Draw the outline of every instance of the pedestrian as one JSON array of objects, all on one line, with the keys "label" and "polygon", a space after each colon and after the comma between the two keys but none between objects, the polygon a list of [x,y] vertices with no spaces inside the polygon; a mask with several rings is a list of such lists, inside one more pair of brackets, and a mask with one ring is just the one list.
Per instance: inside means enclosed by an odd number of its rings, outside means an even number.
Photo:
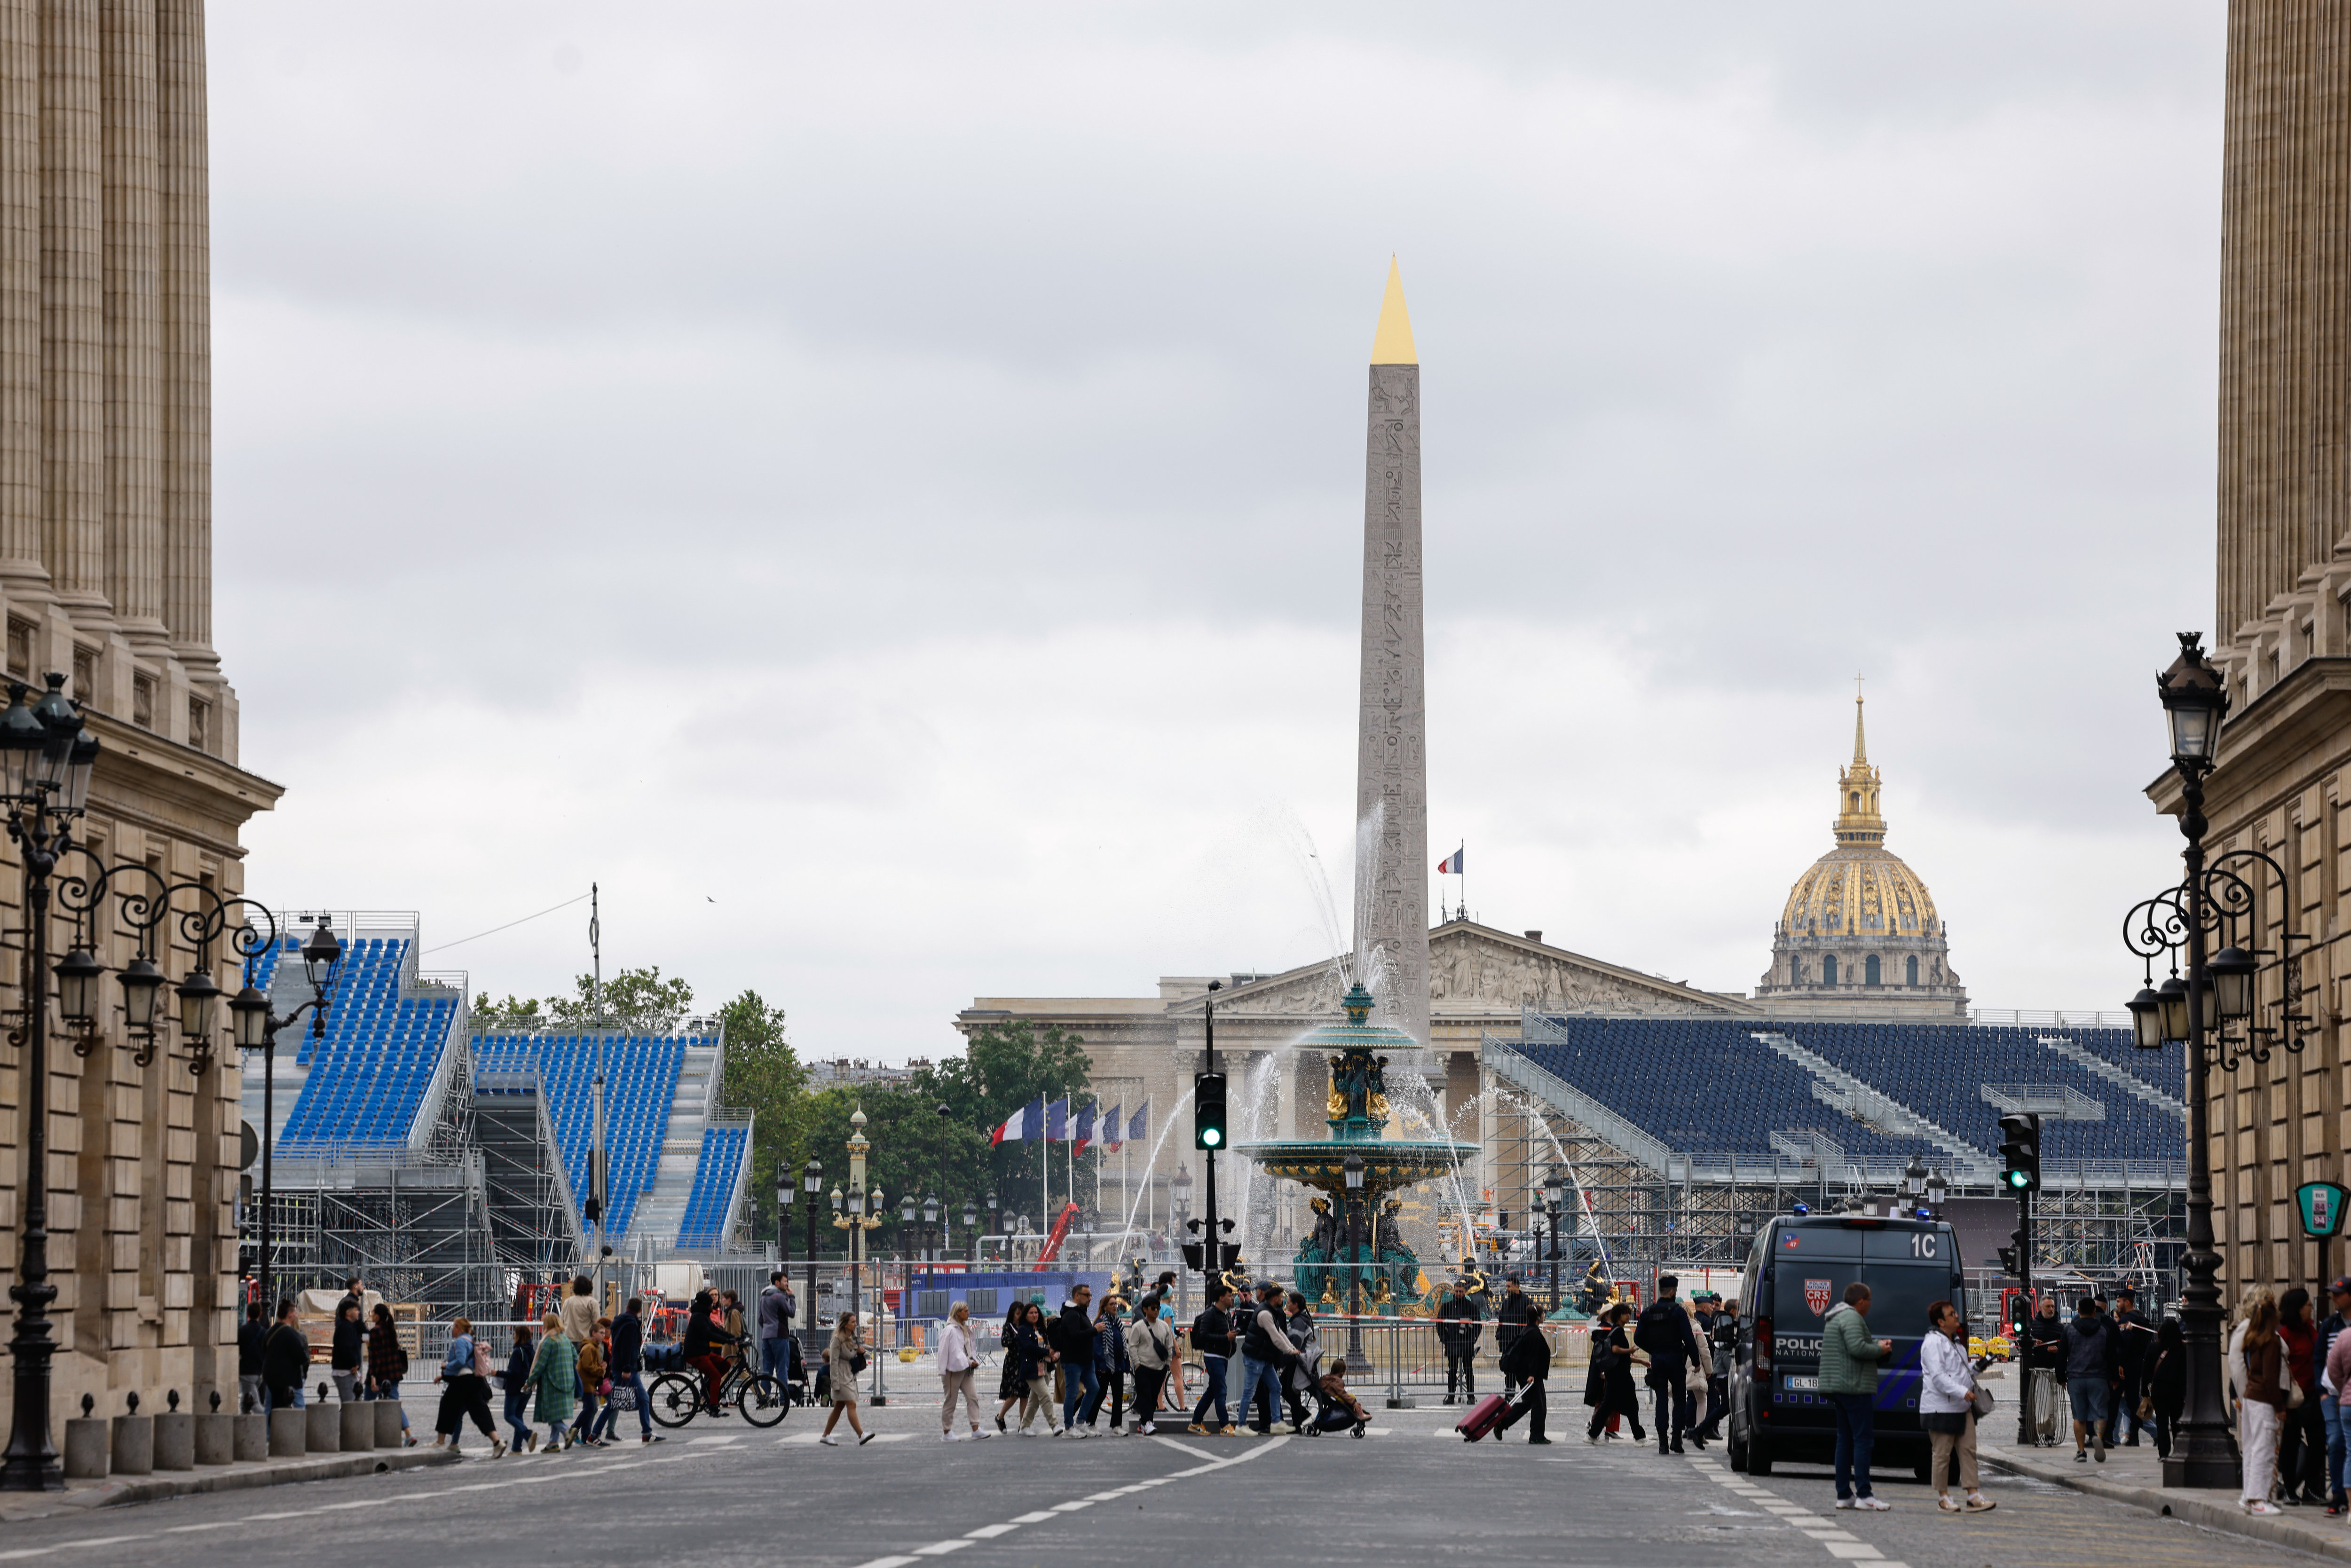
[{"label": "pedestrian", "polygon": [[[2156,1335],[2155,1327],[2137,1308],[2134,1290],[2126,1286],[2116,1289],[2108,1320],[2116,1336],[2121,1380],[2118,1403],[2110,1418],[2109,1439],[2121,1435],[2120,1447],[2137,1447],[2142,1428],[2150,1425],[2138,1415],[2145,1399],[2145,1373]],[[2322,1345],[2315,1358],[2323,1365],[2325,1351]]]},{"label": "pedestrian", "polygon": [[1654,1393],[1658,1453],[1681,1454],[1692,1407],[1687,1390],[1688,1371],[1699,1359],[1699,1352],[1688,1315],[1677,1299],[1678,1278],[1667,1273],[1657,1278],[1657,1297],[1637,1317],[1634,1343],[1648,1355],[1651,1366],[1646,1380]]},{"label": "pedestrian", "polygon": [[722,1347],[734,1343],[734,1335],[714,1319],[718,1302],[706,1289],[691,1298],[686,1326],[681,1345],[682,1359],[689,1368],[702,1373],[704,1383],[704,1408],[712,1415],[723,1415],[719,1400],[719,1385],[727,1367]]},{"label": "pedestrian", "polygon": [[355,1306],[360,1310],[363,1322],[366,1317],[368,1304],[365,1299],[366,1291],[361,1277],[354,1275],[346,1280],[346,1294],[337,1301],[334,1314],[338,1319],[345,1306]]},{"label": "pedestrian", "polygon": [[2167,1458],[2184,1407],[2186,1394],[2186,1354],[2182,1323],[2175,1317],[2167,1317],[2158,1329],[2145,1376],[2153,1408],[2155,1444],[2159,1459]]},{"label": "pedestrian", "polygon": [[1107,1402],[1110,1411],[1110,1430],[1123,1434],[1123,1409],[1131,1359],[1126,1349],[1121,1300],[1115,1294],[1105,1296],[1094,1322],[1093,1356],[1096,1391],[1081,1415],[1090,1431],[1094,1428],[1101,1407]]},{"label": "pedestrian", "polygon": [[[367,1392],[371,1399],[401,1400],[400,1385],[407,1371],[408,1359],[389,1307],[379,1301],[373,1311],[374,1321],[369,1330],[367,1340]],[[404,1405],[401,1406],[400,1423],[402,1446],[416,1447]]]},{"label": "pedestrian", "polygon": [[795,1304],[781,1269],[772,1271],[769,1282],[758,1298],[758,1321],[764,1374],[780,1383],[787,1381],[790,1365],[791,1335]]},{"label": "pedestrian", "polygon": [[[1186,1429],[1199,1435],[1232,1435],[1236,1430],[1228,1406],[1227,1387],[1228,1359],[1234,1345],[1230,1308],[1234,1299],[1232,1289],[1219,1281],[1209,1289],[1209,1303],[1194,1320],[1189,1336],[1192,1348],[1201,1355],[1203,1389]],[[1212,1402],[1217,1417],[1213,1425],[1207,1421]]]},{"label": "pedestrian", "polygon": [[1095,1375],[1094,1328],[1090,1309],[1091,1287],[1081,1282],[1075,1286],[1050,1326],[1049,1342],[1057,1353],[1058,1364],[1063,1374],[1061,1434],[1082,1439],[1092,1434],[1078,1423],[1079,1413],[1099,1386]]},{"label": "pedestrian", "polygon": [[1476,1397],[1474,1361],[1482,1330],[1483,1315],[1475,1301],[1470,1298],[1464,1282],[1457,1279],[1450,1283],[1447,1300],[1440,1304],[1437,1313],[1437,1334],[1446,1357],[1446,1406],[1456,1404],[1457,1392],[1463,1403],[1475,1404]]},{"label": "pedestrian", "polygon": [[[1506,1276],[1504,1296],[1495,1309],[1495,1320],[1498,1323],[1496,1343],[1499,1356],[1506,1359],[1519,1338],[1539,1316],[1532,1300],[1524,1291],[1519,1276],[1514,1273]],[[1517,1390],[1505,1375],[1503,1393],[1506,1399],[1515,1397]]]},{"label": "pedestrian", "polygon": [[1191,1401],[1185,1385],[1185,1349],[1189,1326],[1176,1323],[1172,1287],[1159,1289],[1159,1316],[1167,1327],[1173,1345],[1165,1377],[1162,1382],[1159,1405],[1151,1414],[1155,1423],[1159,1410],[1172,1411],[1182,1416],[1191,1409]]},{"label": "pedestrian", "polygon": [[724,1358],[729,1363],[748,1366],[753,1351],[753,1324],[747,1323],[738,1294],[731,1290],[723,1290],[719,1295],[719,1309],[714,1317],[733,1338]]},{"label": "pedestrian", "polygon": [[562,1332],[572,1346],[575,1384],[573,1394],[576,1407],[585,1408],[587,1389],[578,1382],[578,1366],[580,1352],[591,1336],[597,1313],[593,1282],[589,1276],[580,1273],[571,1280],[569,1294],[563,1297],[559,1305]]},{"label": "pedestrian", "polygon": [[1874,1411],[1879,1364],[1893,1354],[1891,1341],[1868,1337],[1865,1322],[1872,1294],[1867,1286],[1856,1281],[1846,1287],[1842,1302],[1832,1308],[1823,1322],[1819,1354],[1818,1391],[1831,1401],[1835,1421],[1834,1475],[1837,1510],[1886,1511],[1891,1506],[1873,1496],[1869,1468],[1874,1438]]},{"label": "pedestrian", "polygon": [[607,1367],[605,1351],[610,1320],[599,1318],[591,1330],[590,1338],[576,1349],[580,1406],[572,1426],[573,1440],[595,1448],[603,1446],[599,1435],[600,1426],[606,1425],[602,1413],[602,1397],[606,1387]]},{"label": "pedestrian", "polygon": [[1292,1291],[1287,1295],[1287,1335],[1298,1350],[1298,1359],[1284,1371],[1283,1382],[1293,1427],[1302,1430],[1308,1422],[1307,1398],[1316,1385],[1322,1353],[1317,1326],[1304,1294]]},{"label": "pedestrian", "polygon": [[577,1352],[558,1312],[544,1315],[539,1344],[530,1373],[526,1377],[526,1387],[536,1392],[533,1411],[535,1421],[548,1427],[543,1453],[559,1453],[576,1440],[569,1426],[578,1406],[579,1375]]},{"label": "pedestrian", "polygon": [[303,1408],[306,1401],[303,1387],[311,1361],[308,1338],[298,1324],[295,1301],[289,1298],[277,1302],[277,1321],[266,1336],[262,1354],[265,1413],[283,1408]]},{"label": "pedestrian", "polygon": [[[1977,1378],[1968,1355],[1965,1322],[1958,1308],[1948,1300],[1938,1300],[1928,1308],[1928,1333],[1921,1339],[1919,1402],[1920,1424],[1931,1436],[1930,1479],[1937,1490],[1938,1509],[1945,1512],[1988,1512],[1996,1505],[1983,1497],[1980,1488],[1975,1427]],[[1951,1500],[1949,1472],[1954,1456],[1966,1499],[1963,1503]]]},{"label": "pedestrian", "polygon": [[998,1434],[1007,1433],[1006,1416],[1028,1398],[1030,1379],[1029,1365],[1032,1355],[1028,1343],[1030,1332],[1028,1320],[1030,1303],[1017,1301],[998,1333],[1003,1353],[998,1394],[1000,1404],[994,1418]]},{"label": "pedestrian", "polygon": [[2351,1338],[2343,1332],[2351,1325],[2351,1278],[2338,1278],[2329,1289],[2335,1310],[2320,1325],[2320,1360],[2325,1375],[2322,1381],[2321,1412],[2327,1440],[2328,1515],[2340,1516],[2351,1503],[2346,1497],[2346,1438],[2351,1438],[2351,1422],[2341,1406],[2342,1396],[2351,1388]]},{"label": "pedestrian", "polygon": [[1522,1415],[1529,1420],[1529,1445],[1548,1445],[1551,1441],[1544,1433],[1547,1406],[1546,1383],[1552,1359],[1547,1337],[1538,1324],[1520,1334],[1499,1368],[1507,1382],[1516,1382],[1523,1390],[1519,1403],[1498,1427],[1495,1435],[1499,1442],[1502,1427],[1516,1422]]},{"label": "pedestrian", "polygon": [[1706,1448],[1706,1427],[1714,1412],[1710,1402],[1714,1378],[1714,1363],[1710,1333],[1698,1299],[1690,1301],[1688,1310],[1695,1357],[1685,1380],[1691,1409],[1687,1439],[1690,1446],[1701,1451]]},{"label": "pedestrian", "polygon": [[1728,1409],[1729,1369],[1736,1364],[1738,1332],[1735,1302],[1710,1292],[1707,1298],[1711,1310],[1706,1334],[1711,1367],[1708,1386],[1708,1413],[1699,1425],[1698,1436],[1710,1442],[1718,1437]]},{"label": "pedestrian", "polygon": [[[1271,1433],[1280,1423],[1280,1372],[1297,1354],[1297,1347],[1289,1340],[1280,1309],[1282,1291],[1279,1285],[1270,1281],[1258,1287],[1255,1307],[1247,1322],[1242,1343],[1243,1378],[1240,1397],[1241,1414],[1246,1421],[1254,1414],[1249,1429],[1261,1437]],[[1251,1412],[1251,1404],[1259,1403],[1259,1410]]]},{"label": "pedestrian", "polygon": [[1041,1415],[1050,1435],[1060,1435],[1055,1419],[1060,1402],[1055,1393],[1055,1366],[1060,1355],[1050,1343],[1048,1323],[1041,1302],[1032,1301],[1026,1304],[1018,1352],[1026,1361],[1019,1431],[1025,1437],[1032,1421]]},{"label": "pedestrian", "polygon": [[1605,1306],[1593,1333],[1592,1368],[1587,1379],[1586,1401],[1594,1410],[1587,1429],[1587,1442],[1600,1443],[1604,1430],[1617,1417],[1629,1418],[1636,1442],[1646,1438],[1639,1421],[1638,1398],[1633,1375],[1634,1346],[1625,1325],[1633,1313],[1629,1304],[1620,1301]]},{"label": "pedestrian", "polygon": [[943,1440],[957,1440],[953,1425],[957,1398],[962,1398],[970,1425],[969,1438],[979,1439],[991,1436],[982,1427],[976,1391],[976,1371],[979,1361],[967,1301],[958,1300],[951,1306],[947,1321],[942,1326],[937,1360],[944,1393],[941,1419]]},{"label": "pedestrian", "polygon": [[631,1395],[631,1406],[637,1411],[641,1427],[641,1445],[666,1440],[653,1431],[649,1404],[642,1378],[644,1335],[642,1298],[632,1297],[627,1300],[622,1313],[612,1321],[608,1364],[609,1373],[615,1393],[625,1387]]},{"label": "pedestrian", "polygon": [[[2042,1297],[2024,1331],[2025,1396],[2031,1400],[2035,1370],[2047,1370],[2051,1376],[2053,1403],[2061,1403],[2066,1380],[2064,1328],[2054,1293]],[[2039,1446],[2055,1446],[2056,1438],[2053,1428],[2043,1431],[2038,1439]]]},{"label": "pedestrian", "polygon": [[1155,1436],[1161,1385],[1176,1354],[1172,1321],[1162,1313],[1163,1301],[1155,1292],[1140,1302],[1124,1333],[1124,1353],[1133,1368],[1135,1386],[1134,1406],[1137,1416],[1136,1435]]},{"label": "pedestrian", "polygon": [[263,1408],[264,1346],[269,1333],[264,1304],[258,1300],[248,1302],[238,1333],[239,1413],[251,1414]]},{"label": "pedestrian", "polygon": [[340,1403],[351,1403],[360,1398],[366,1334],[364,1313],[357,1297],[348,1295],[339,1301],[331,1331],[329,1368]]},{"label": "pedestrian", "polygon": [[2107,1425],[2113,1395],[2120,1384],[2119,1354],[2111,1324],[2104,1320],[2099,1299],[2094,1295],[2080,1299],[2075,1318],[2062,1330],[2064,1366],[2076,1445],[2075,1462],[2085,1462],[2093,1456],[2102,1464],[2105,1458]]},{"label": "pedestrian", "polygon": [[2241,1459],[2241,1507],[2249,1514],[2275,1514],[2282,1511],[2268,1500],[2275,1480],[2281,1419],[2290,1401],[2291,1379],[2285,1366],[2284,1344],[2278,1332],[2279,1305],[2264,1296],[2252,1303],[2251,1314],[2242,1325],[2239,1444]]},{"label": "pedestrian", "polygon": [[458,1448],[465,1421],[469,1416],[491,1441],[492,1458],[500,1458],[507,1451],[489,1412],[486,1354],[478,1350],[470,1321],[461,1315],[453,1321],[450,1345],[435,1381],[444,1386],[436,1419],[434,1446]]},{"label": "pedestrian", "polygon": [[825,1446],[839,1446],[831,1432],[845,1411],[852,1429],[857,1434],[859,1447],[871,1441],[873,1435],[863,1431],[857,1409],[856,1379],[866,1364],[867,1354],[855,1311],[844,1311],[839,1315],[827,1351],[831,1406],[819,1441]]},{"label": "pedestrian", "polygon": [[1354,1436],[1361,1439],[1368,1425],[1369,1414],[1344,1382],[1344,1356],[1332,1361],[1318,1380],[1322,1406],[1310,1431],[1329,1433],[1352,1427]]},{"label": "pedestrian", "polygon": [[538,1436],[528,1422],[528,1396],[527,1382],[535,1356],[533,1335],[528,1327],[517,1326],[507,1364],[500,1376],[504,1390],[504,1416],[514,1435],[512,1449],[520,1454],[535,1449]]},{"label": "pedestrian", "polygon": [[2280,1297],[2280,1334],[2284,1343],[2287,1368],[2302,1397],[2283,1413],[2279,1466],[2284,1504],[2325,1506],[2329,1500],[2325,1450],[2326,1442],[2319,1378],[2323,1369],[2309,1291],[2295,1286]]}]

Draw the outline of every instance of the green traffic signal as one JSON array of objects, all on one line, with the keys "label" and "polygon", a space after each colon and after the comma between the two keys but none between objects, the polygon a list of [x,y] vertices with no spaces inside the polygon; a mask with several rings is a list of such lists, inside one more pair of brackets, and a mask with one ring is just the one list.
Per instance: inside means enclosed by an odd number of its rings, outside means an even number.
[{"label": "green traffic signal", "polygon": [[1227,1101],[1227,1080],[1225,1074],[1203,1072],[1196,1075],[1194,1099],[1196,1148],[1212,1151],[1222,1147],[1226,1141]]}]

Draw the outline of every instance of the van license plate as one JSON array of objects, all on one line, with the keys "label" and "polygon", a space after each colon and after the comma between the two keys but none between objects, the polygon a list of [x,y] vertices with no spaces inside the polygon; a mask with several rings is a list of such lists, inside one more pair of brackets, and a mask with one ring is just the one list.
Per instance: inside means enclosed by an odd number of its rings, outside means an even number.
[{"label": "van license plate", "polygon": [[1786,1376],[1784,1385],[1788,1390],[1797,1392],[1814,1392],[1818,1390],[1819,1379],[1817,1375],[1791,1375]]}]

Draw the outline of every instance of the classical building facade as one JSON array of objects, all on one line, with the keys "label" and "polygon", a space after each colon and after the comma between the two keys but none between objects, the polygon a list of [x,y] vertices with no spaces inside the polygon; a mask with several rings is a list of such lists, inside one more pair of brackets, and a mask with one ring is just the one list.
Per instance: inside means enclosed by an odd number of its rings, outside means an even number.
[{"label": "classical building facade", "polygon": [[[0,604],[7,674],[22,680],[60,671],[103,745],[82,838],[92,854],[235,895],[243,888],[241,824],[277,800],[277,787],[238,768],[238,705],[212,645],[208,198],[204,11],[199,0],[0,0]],[[238,1073],[225,1038],[209,1070],[192,1073],[187,1044],[167,1030],[145,1064],[116,1022],[81,1055],[51,1027],[47,1171],[26,1172],[23,1136],[25,1052],[0,1032],[0,1290],[15,1281],[26,1181],[46,1178],[55,1304],[55,1413],[76,1413],[85,1392],[110,1413],[135,1389],[152,1410],[172,1390],[197,1405],[216,1386],[233,1402]],[[21,872],[13,846],[0,840],[0,1008],[18,1009],[26,947]],[[134,956],[131,939],[104,911],[88,936],[110,968]],[[175,979],[193,968],[196,955],[181,944],[154,956]],[[62,913],[48,934],[53,953],[75,935]],[[233,988],[236,970],[215,950],[216,980]]]},{"label": "classical building facade", "polygon": [[1840,769],[1834,849],[1817,861],[1794,884],[1773,936],[1772,964],[1754,995],[1766,1007],[1812,1015],[1846,1010],[1876,1019],[1938,1019],[1959,1021],[1967,1018],[1967,995],[1949,960],[1948,933],[1923,883],[1905,862],[1884,848],[1886,826],[1880,810],[1881,775],[1867,760],[1861,699],[1857,696],[1855,749],[1851,766]]}]

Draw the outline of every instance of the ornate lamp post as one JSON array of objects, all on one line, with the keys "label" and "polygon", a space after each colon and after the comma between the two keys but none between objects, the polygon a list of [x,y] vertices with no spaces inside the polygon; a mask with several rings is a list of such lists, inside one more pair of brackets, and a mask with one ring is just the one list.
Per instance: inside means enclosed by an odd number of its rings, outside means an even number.
[{"label": "ornate lamp post", "polygon": [[1927,1188],[1928,1178],[1930,1173],[1921,1155],[1914,1153],[1905,1168],[1903,1182],[1904,1194],[1914,1215],[1920,1205]]},{"label": "ornate lamp post", "polygon": [[775,1169],[775,1207],[778,1249],[778,1268],[785,1268],[789,1262],[789,1228],[790,1211],[797,1187],[789,1160],[779,1159]]},{"label": "ornate lamp post", "polygon": [[901,1197],[901,1228],[899,1233],[900,1251],[909,1258],[916,1257],[921,1249],[921,1236],[914,1230],[918,1207],[918,1198],[910,1191]]},{"label": "ornate lamp post", "polygon": [[935,1192],[925,1195],[921,1205],[927,1240],[931,1243],[927,1250],[927,1261],[936,1262],[945,1249],[945,1237],[938,1228],[942,1209]]},{"label": "ornate lamp post", "polygon": [[[2184,878],[2179,884],[2138,904],[2126,918],[2125,945],[2145,961],[2142,990],[2129,1001],[2136,1046],[2157,1050],[2176,1040],[2185,1046],[2189,1104],[2186,1282],[2179,1311],[2186,1343],[2187,1403],[2163,1471],[2166,1487],[2235,1488],[2241,1476],[2228,1439],[2229,1420],[2221,1386],[2220,1267],[2213,1229],[2209,1115],[2209,1067],[2233,1072],[2242,1055],[2265,1062],[2274,1044],[2297,1054],[2315,1024],[2302,1006],[2299,958],[2310,937],[2289,928],[2292,883],[2278,862],[2258,851],[2231,851],[2206,865],[2203,780],[2216,764],[2220,729],[2231,702],[2224,679],[2201,651],[2199,633],[2179,633],[2180,653],[2158,682],[2181,794]],[[2274,1023],[2254,1024],[2253,984],[2258,957],[2234,940],[2241,920],[2256,944],[2263,869],[2278,887],[2280,994]],[[2157,956],[2168,957],[2173,971],[2158,991],[2151,967]],[[2220,953],[2208,955],[2210,938],[2218,932],[2228,938]]]},{"label": "ornate lamp post", "polygon": [[[273,1199],[272,1158],[274,1115],[274,1055],[277,1032],[298,1021],[305,1011],[311,1011],[313,1038],[324,1038],[329,1014],[329,999],[344,948],[332,932],[329,916],[321,914],[300,951],[312,998],[282,1017],[271,1012],[267,998],[248,983],[228,1003],[235,1021],[235,1038],[241,1051],[261,1047],[265,1057],[264,1124],[261,1132],[262,1172],[256,1279],[266,1312],[274,1314],[276,1302],[271,1291]],[[159,973],[151,979],[141,979],[148,993],[143,1005],[152,1013],[153,992],[162,978]],[[121,976],[127,993],[140,961],[135,961]]]},{"label": "ornate lamp post", "polygon": [[1365,1165],[1359,1152],[1350,1151],[1342,1165],[1346,1194],[1350,1273],[1349,1331],[1346,1363],[1350,1374],[1368,1373],[1371,1367],[1362,1347],[1360,1318],[1362,1286],[1362,1207]]},{"label": "ornate lamp post", "polygon": [[972,1249],[972,1262],[976,1265],[979,1260],[978,1250],[977,1209],[973,1200],[967,1197],[963,1204],[962,1218]]},{"label": "ornate lamp post", "polygon": [[[985,1201],[987,1216],[987,1231],[992,1234],[998,1234],[998,1212],[999,1202],[997,1193],[992,1189],[986,1195]],[[981,1245],[977,1236],[974,1239],[974,1259],[975,1264],[982,1260]]]},{"label": "ornate lamp post", "polygon": [[1557,1311],[1561,1304],[1560,1237],[1559,1228],[1566,1181],[1562,1173],[1555,1166],[1550,1170],[1541,1186],[1542,1200],[1549,1224],[1550,1237],[1550,1282],[1552,1311]]},{"label": "ornate lamp post", "polygon": [[816,1326],[817,1299],[817,1248],[818,1195],[822,1191],[822,1167],[820,1160],[812,1156],[802,1166],[802,1186],[806,1197],[805,1210],[806,1294],[802,1316],[804,1333],[811,1333],[808,1348],[813,1348],[813,1331]]},{"label": "ornate lamp post", "polygon": [[1943,1214],[1948,1190],[1948,1183],[1939,1171],[1936,1171],[1928,1177],[1925,1189],[1928,1215],[1938,1217]]}]

